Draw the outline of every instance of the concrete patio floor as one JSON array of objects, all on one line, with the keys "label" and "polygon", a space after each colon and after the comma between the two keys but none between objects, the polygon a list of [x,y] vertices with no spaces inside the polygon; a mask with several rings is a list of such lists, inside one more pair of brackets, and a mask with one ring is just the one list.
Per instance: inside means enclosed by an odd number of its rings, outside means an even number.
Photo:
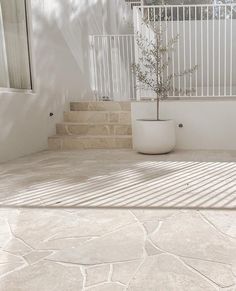
[{"label": "concrete patio floor", "polygon": [[88,151],[62,152],[46,151],[0,165],[0,291],[47,291],[102,290],[175,291],[222,290],[231,291],[236,290],[236,152],[179,152],[161,156],[150,156],[140,155],[128,150],[90,150]]}]

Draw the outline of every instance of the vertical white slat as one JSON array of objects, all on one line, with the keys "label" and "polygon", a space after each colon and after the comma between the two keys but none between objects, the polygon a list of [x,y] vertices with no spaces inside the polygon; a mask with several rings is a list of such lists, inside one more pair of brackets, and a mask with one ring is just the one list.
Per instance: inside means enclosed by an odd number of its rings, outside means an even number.
[{"label": "vertical white slat", "polygon": [[[156,29],[157,31],[156,18],[156,7],[154,7],[153,10],[153,19],[154,25],[155,31]],[[155,35],[152,35],[152,39],[154,36]],[[154,32],[156,33],[158,31]],[[153,41],[155,41],[154,38]]]},{"label": "vertical white slat", "polygon": [[[151,39],[151,24],[150,13],[150,9],[148,6],[147,10],[148,22],[147,30],[149,31],[146,33],[147,38],[148,36],[148,40],[150,43]],[[149,96],[147,97],[150,97],[150,90],[148,90],[148,94]]]},{"label": "vertical white slat", "polygon": [[219,4],[219,15],[218,30],[219,30],[218,33],[218,39],[219,37],[218,42],[219,40],[218,47],[218,55],[219,53],[218,58],[219,58],[218,71],[218,96],[222,95],[221,94],[221,7]]},{"label": "vertical white slat", "polygon": [[[134,43],[132,43],[134,51],[133,50],[134,56],[134,63],[137,63],[139,59],[139,53],[140,55],[139,49],[137,43],[137,34],[141,34],[141,22],[139,14],[139,9],[138,7],[134,7],[134,17],[135,21],[134,26],[135,30],[133,31],[135,32],[134,37]],[[137,102],[141,100],[141,92],[140,83],[138,79],[134,73],[133,75],[133,82],[135,87],[134,91],[136,98]]]},{"label": "vertical white slat", "polygon": [[203,8],[201,5],[201,96],[204,96],[204,55],[203,38]]},{"label": "vertical white slat", "polygon": [[212,23],[213,29],[212,27],[213,32],[213,36],[212,53],[213,66],[212,77],[212,87],[213,85],[212,91],[212,95],[214,98],[215,92],[215,11],[214,6],[212,7],[213,11],[213,16]]},{"label": "vertical white slat", "polygon": [[[130,47],[131,51],[130,55],[131,59],[131,62],[134,64],[136,60],[135,57],[135,34],[134,37],[130,37]],[[132,81],[132,88],[131,86],[132,92],[132,98],[138,100],[137,89],[136,91],[135,84],[135,75],[133,71],[131,75]],[[140,96],[139,97],[140,99]]]},{"label": "vertical white slat", "polygon": [[128,80],[127,75],[127,69],[126,65],[127,65],[125,57],[125,47],[124,43],[125,41],[125,37],[123,34],[121,37],[122,46],[121,49],[122,55],[121,53],[122,64],[124,64],[124,74],[123,73],[122,76],[124,75],[123,79],[124,80],[123,85],[123,94],[126,96],[121,96],[121,98],[127,98],[127,84]]},{"label": "vertical white slat", "polygon": [[[180,39],[179,37],[178,44],[178,49],[177,47],[178,53],[178,76],[179,74],[178,81],[178,88],[179,94],[177,95],[180,95],[181,85],[180,69]],[[177,6],[177,25],[178,35],[180,35],[180,13],[179,9],[180,11],[180,6]]]},{"label": "vertical white slat", "polygon": [[133,99],[132,98],[131,93],[131,82],[130,73],[131,65],[130,60],[129,43],[129,37],[131,36],[125,36],[125,41],[126,51],[125,49],[126,54],[126,58],[128,66],[127,71],[127,82],[128,90],[129,100]]},{"label": "vertical white slat", "polygon": [[118,40],[116,36],[113,36],[114,44],[114,54],[115,70],[115,74],[116,86],[115,95],[118,95],[119,93],[119,72],[118,57],[117,50],[118,44]]},{"label": "vertical white slat", "polygon": [[[184,6],[183,9],[183,43],[184,49],[183,47],[183,52],[184,58],[183,56],[184,62],[183,62],[184,64],[184,72],[186,69],[186,25],[185,27],[186,23],[186,18],[185,7],[187,6]],[[186,74],[184,74],[184,96],[186,96]]]},{"label": "vertical white slat", "polygon": [[207,62],[206,66],[207,64],[207,96],[209,96],[210,95],[209,90],[209,86],[210,88],[209,83],[209,6],[207,6],[207,37],[206,35],[207,39]]},{"label": "vertical white slat", "polygon": [[[165,15],[165,27],[166,25],[165,30],[166,28],[165,38],[166,48],[168,45],[168,11],[166,6],[164,11]],[[169,64],[168,66],[169,59],[168,61],[169,55],[169,51],[167,51],[166,56],[167,67],[166,68],[166,78],[168,78],[169,74]]]},{"label": "vertical white slat", "polygon": [[[192,68],[192,28],[191,21],[192,23],[191,14],[191,6],[189,6],[189,45],[190,61],[189,59],[190,63],[190,68]],[[190,74],[190,96],[192,96],[192,74]]]},{"label": "vertical white slat", "polygon": [[99,50],[98,48],[99,54],[99,60],[100,74],[101,90],[101,94],[100,98],[101,97],[106,95],[105,90],[105,79],[103,69],[103,59],[102,42],[102,37],[98,37],[98,44]]},{"label": "vertical white slat", "polygon": [[108,78],[106,67],[105,54],[105,44],[104,39],[105,41],[105,36],[102,36],[101,38],[101,42],[102,48],[101,46],[102,60],[102,68],[103,74],[104,90],[104,96],[108,96],[108,86],[107,82]]},{"label": "vertical white slat", "polygon": [[112,98],[111,82],[111,78],[110,65],[109,52],[110,54],[109,44],[108,40],[109,36],[106,36],[105,41],[106,39],[106,57],[107,67],[108,81],[107,79],[108,83],[108,92],[109,92],[108,94],[109,98]]},{"label": "vertical white slat", "polygon": [[121,54],[121,36],[116,37],[118,38],[118,59],[119,73],[120,81],[119,94],[118,98],[121,98],[121,94],[123,94],[123,85],[122,70]]},{"label": "vertical white slat", "polygon": [[227,5],[225,5],[224,16],[225,14],[224,25],[224,31],[225,29],[224,33],[225,35],[224,42],[224,96],[227,96],[227,83],[226,85],[227,79]]},{"label": "vertical white slat", "polygon": [[[198,31],[197,24],[198,26],[197,13],[197,6],[195,6],[195,66],[198,62],[198,44],[197,37]],[[195,74],[195,82],[196,92],[195,96],[198,96],[198,70]]]},{"label": "vertical white slat", "polygon": [[95,45],[94,36],[90,36],[90,46],[92,51],[93,65],[92,63],[94,77],[93,78],[93,87],[96,99],[98,98],[98,91],[97,78],[97,74],[96,57],[96,52]]},{"label": "vertical white slat", "polygon": [[[160,29],[159,27],[160,35],[160,39],[162,39],[162,9],[160,6],[159,11],[159,21],[160,23],[159,25]],[[162,55],[160,58],[160,65],[162,68]],[[163,78],[162,73],[162,72],[160,69],[161,75],[160,77]]]},{"label": "vertical white slat", "polygon": [[[172,68],[173,80],[172,84],[173,86],[173,90],[172,95],[175,96],[175,76],[174,78],[175,72],[175,56],[174,49],[172,49]],[[174,37],[174,20],[173,5],[171,8],[171,36],[173,40]]]},{"label": "vertical white slat", "polygon": [[97,98],[99,101],[99,94],[101,94],[101,87],[100,74],[99,57],[99,50],[98,39],[96,36],[94,39],[94,43],[96,58],[96,67],[97,75],[96,73],[97,79]]},{"label": "vertical white slat", "polygon": [[230,30],[230,96],[234,95],[233,94],[232,86],[233,86],[232,82],[233,68],[233,3],[231,6],[231,10],[230,25],[231,29]]},{"label": "vertical white slat", "polygon": [[108,36],[110,49],[110,62],[111,60],[110,64],[111,68],[110,70],[111,78],[111,85],[112,99],[114,99],[115,89],[115,73],[113,63],[113,49],[112,40],[112,36]]}]

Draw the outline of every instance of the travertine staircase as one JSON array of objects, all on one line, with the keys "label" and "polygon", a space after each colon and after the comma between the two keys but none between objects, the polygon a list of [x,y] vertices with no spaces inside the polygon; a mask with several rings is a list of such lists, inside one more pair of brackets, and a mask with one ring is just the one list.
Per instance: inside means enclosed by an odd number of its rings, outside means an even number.
[{"label": "travertine staircase", "polygon": [[64,122],[57,125],[57,134],[54,136],[49,138],[49,149],[54,150],[65,150],[88,149],[107,149],[132,148],[131,110],[131,106],[130,102],[119,102],[105,101],[103,102],[75,102],[70,104],[70,111],[64,113]]}]

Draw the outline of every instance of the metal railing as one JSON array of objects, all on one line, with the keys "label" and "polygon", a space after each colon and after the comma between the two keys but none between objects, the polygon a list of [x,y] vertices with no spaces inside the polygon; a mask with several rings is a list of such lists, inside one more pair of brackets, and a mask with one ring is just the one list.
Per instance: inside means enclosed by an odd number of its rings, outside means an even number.
[{"label": "metal railing", "polygon": [[90,57],[91,63],[90,67],[91,69],[91,77],[93,90],[97,100],[132,100],[136,99],[135,81],[135,77],[132,70],[132,65],[135,61],[135,54],[134,35],[94,35],[90,37],[90,43],[91,53]]},{"label": "metal railing", "polygon": [[[135,30],[148,38],[152,40],[153,34],[148,33],[145,23],[155,23],[163,29],[164,34],[163,39],[165,45],[169,40],[178,35],[179,39],[174,50],[171,51],[169,56],[171,60],[167,69],[169,73],[179,75],[179,73],[196,65],[198,66],[197,71],[193,74],[181,76],[173,80],[173,91],[169,93],[169,97],[231,97],[236,96],[236,22],[236,4],[219,4],[215,5],[188,5],[142,6],[134,8],[135,20]],[[143,90],[139,93],[139,98],[144,97],[145,93]],[[185,92],[183,95],[177,92]]]},{"label": "metal railing", "polygon": [[223,98],[236,96],[236,4],[218,4],[216,5],[168,5],[162,6],[158,5],[154,6],[150,5],[133,7],[134,19],[134,35],[98,35],[90,37],[91,51],[91,64],[92,86],[97,99],[128,100],[139,100],[143,98],[153,99],[156,96],[150,90],[138,89],[139,85],[132,71],[132,64],[139,62],[139,50],[135,40],[137,33],[141,33],[151,41],[154,37],[153,31],[146,24],[151,23],[163,28],[164,34],[163,41],[167,44],[169,40],[178,35],[179,36],[174,50],[171,50],[167,58],[170,59],[168,68],[166,73],[171,74],[179,75],[180,72],[197,65],[198,69],[194,74],[179,76],[173,79],[172,90],[169,94],[169,98]]}]

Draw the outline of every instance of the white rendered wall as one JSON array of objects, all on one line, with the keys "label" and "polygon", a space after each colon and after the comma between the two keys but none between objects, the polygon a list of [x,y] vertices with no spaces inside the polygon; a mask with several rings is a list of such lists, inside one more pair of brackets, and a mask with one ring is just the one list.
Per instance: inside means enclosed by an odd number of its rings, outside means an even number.
[{"label": "white rendered wall", "polygon": [[[204,150],[236,150],[236,101],[166,101],[161,103],[161,118],[166,119],[173,119],[176,121],[177,143],[177,149]],[[134,122],[138,118],[155,118],[156,110],[155,102],[134,102],[132,105],[132,118]],[[185,126],[181,130],[177,125],[181,123]]]},{"label": "white rendered wall", "polygon": [[[76,0],[72,1],[62,0],[31,0],[31,15],[33,26],[32,32],[35,93],[31,94],[0,92],[0,162],[5,161],[42,150],[47,149],[47,138],[55,133],[55,124],[63,119],[63,110],[68,110],[69,101],[73,101],[93,98],[89,80],[89,44],[88,40],[90,34],[114,33],[124,32],[126,24],[125,21],[120,22],[116,19],[122,15],[126,17],[125,6],[120,5],[118,10],[112,7],[113,0]],[[49,112],[54,112],[54,118],[49,118]],[[114,0],[114,6],[118,0]],[[115,13],[119,10],[119,14]]]}]

